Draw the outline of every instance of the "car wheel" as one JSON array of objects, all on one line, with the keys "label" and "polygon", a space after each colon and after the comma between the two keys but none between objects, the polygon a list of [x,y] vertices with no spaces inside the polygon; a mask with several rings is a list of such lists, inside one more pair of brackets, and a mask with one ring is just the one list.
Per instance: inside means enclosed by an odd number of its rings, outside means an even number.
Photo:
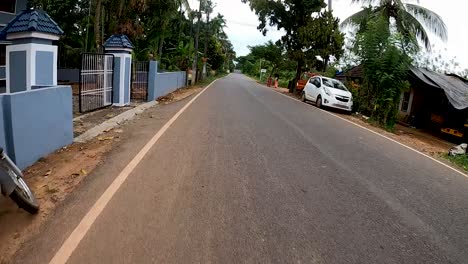
[{"label": "car wheel", "polygon": [[322,99],[320,95],[319,95],[316,102],[316,106],[319,108],[322,108]]},{"label": "car wheel", "polygon": [[302,91],[301,98],[302,103],[303,102],[307,102],[306,96],[304,91],[303,93]]}]

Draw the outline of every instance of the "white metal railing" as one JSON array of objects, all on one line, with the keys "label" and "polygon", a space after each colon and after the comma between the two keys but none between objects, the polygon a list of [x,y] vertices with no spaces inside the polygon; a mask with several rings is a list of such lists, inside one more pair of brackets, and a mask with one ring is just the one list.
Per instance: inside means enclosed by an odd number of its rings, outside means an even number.
[{"label": "white metal railing", "polygon": [[80,73],[79,102],[79,106],[80,112],[86,112],[112,105],[113,101],[113,89],[112,89],[114,61],[114,55],[109,54],[82,53],[82,63]]}]

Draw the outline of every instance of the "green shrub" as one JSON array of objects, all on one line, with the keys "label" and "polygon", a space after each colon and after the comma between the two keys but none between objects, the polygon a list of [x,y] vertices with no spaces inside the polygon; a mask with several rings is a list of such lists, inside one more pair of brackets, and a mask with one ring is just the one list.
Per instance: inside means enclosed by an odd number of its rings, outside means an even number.
[{"label": "green shrub", "polygon": [[396,122],[401,93],[409,88],[409,83],[405,79],[411,63],[411,59],[406,52],[401,51],[407,46],[402,47],[402,36],[398,34],[392,34],[389,29],[389,26],[386,20],[382,18],[378,18],[368,22],[366,30],[358,35],[355,47],[357,54],[362,60],[364,79],[363,84],[353,97],[361,112],[370,113],[371,119],[380,125],[388,129],[392,129]]}]

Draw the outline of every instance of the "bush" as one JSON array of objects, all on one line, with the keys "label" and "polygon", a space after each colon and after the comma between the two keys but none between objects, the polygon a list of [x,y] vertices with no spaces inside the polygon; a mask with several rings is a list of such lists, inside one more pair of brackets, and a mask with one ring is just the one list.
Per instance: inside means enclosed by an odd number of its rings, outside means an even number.
[{"label": "bush", "polygon": [[402,51],[399,46],[402,41],[402,36],[398,34],[394,34],[390,33],[389,26],[385,19],[378,18],[370,21],[367,25],[367,30],[358,35],[355,48],[358,56],[362,59],[364,78],[363,84],[358,91],[354,91],[355,95],[355,102],[359,107],[358,111],[370,114],[371,119],[378,124],[383,126],[388,129],[392,129],[396,122],[401,93],[409,88],[409,84],[406,80],[406,76],[410,66],[411,60],[407,53]]}]

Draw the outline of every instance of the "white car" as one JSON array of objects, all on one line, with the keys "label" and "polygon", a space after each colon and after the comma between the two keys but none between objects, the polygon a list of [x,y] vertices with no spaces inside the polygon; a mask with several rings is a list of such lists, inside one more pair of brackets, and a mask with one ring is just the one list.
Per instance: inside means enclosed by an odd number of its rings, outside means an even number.
[{"label": "white car", "polygon": [[353,101],[352,100],[352,95],[344,85],[340,81],[333,79],[321,76],[315,76],[310,78],[303,90],[301,97],[302,101],[305,102],[310,101],[315,102],[317,107],[321,108],[324,106],[350,111],[352,110]]}]

